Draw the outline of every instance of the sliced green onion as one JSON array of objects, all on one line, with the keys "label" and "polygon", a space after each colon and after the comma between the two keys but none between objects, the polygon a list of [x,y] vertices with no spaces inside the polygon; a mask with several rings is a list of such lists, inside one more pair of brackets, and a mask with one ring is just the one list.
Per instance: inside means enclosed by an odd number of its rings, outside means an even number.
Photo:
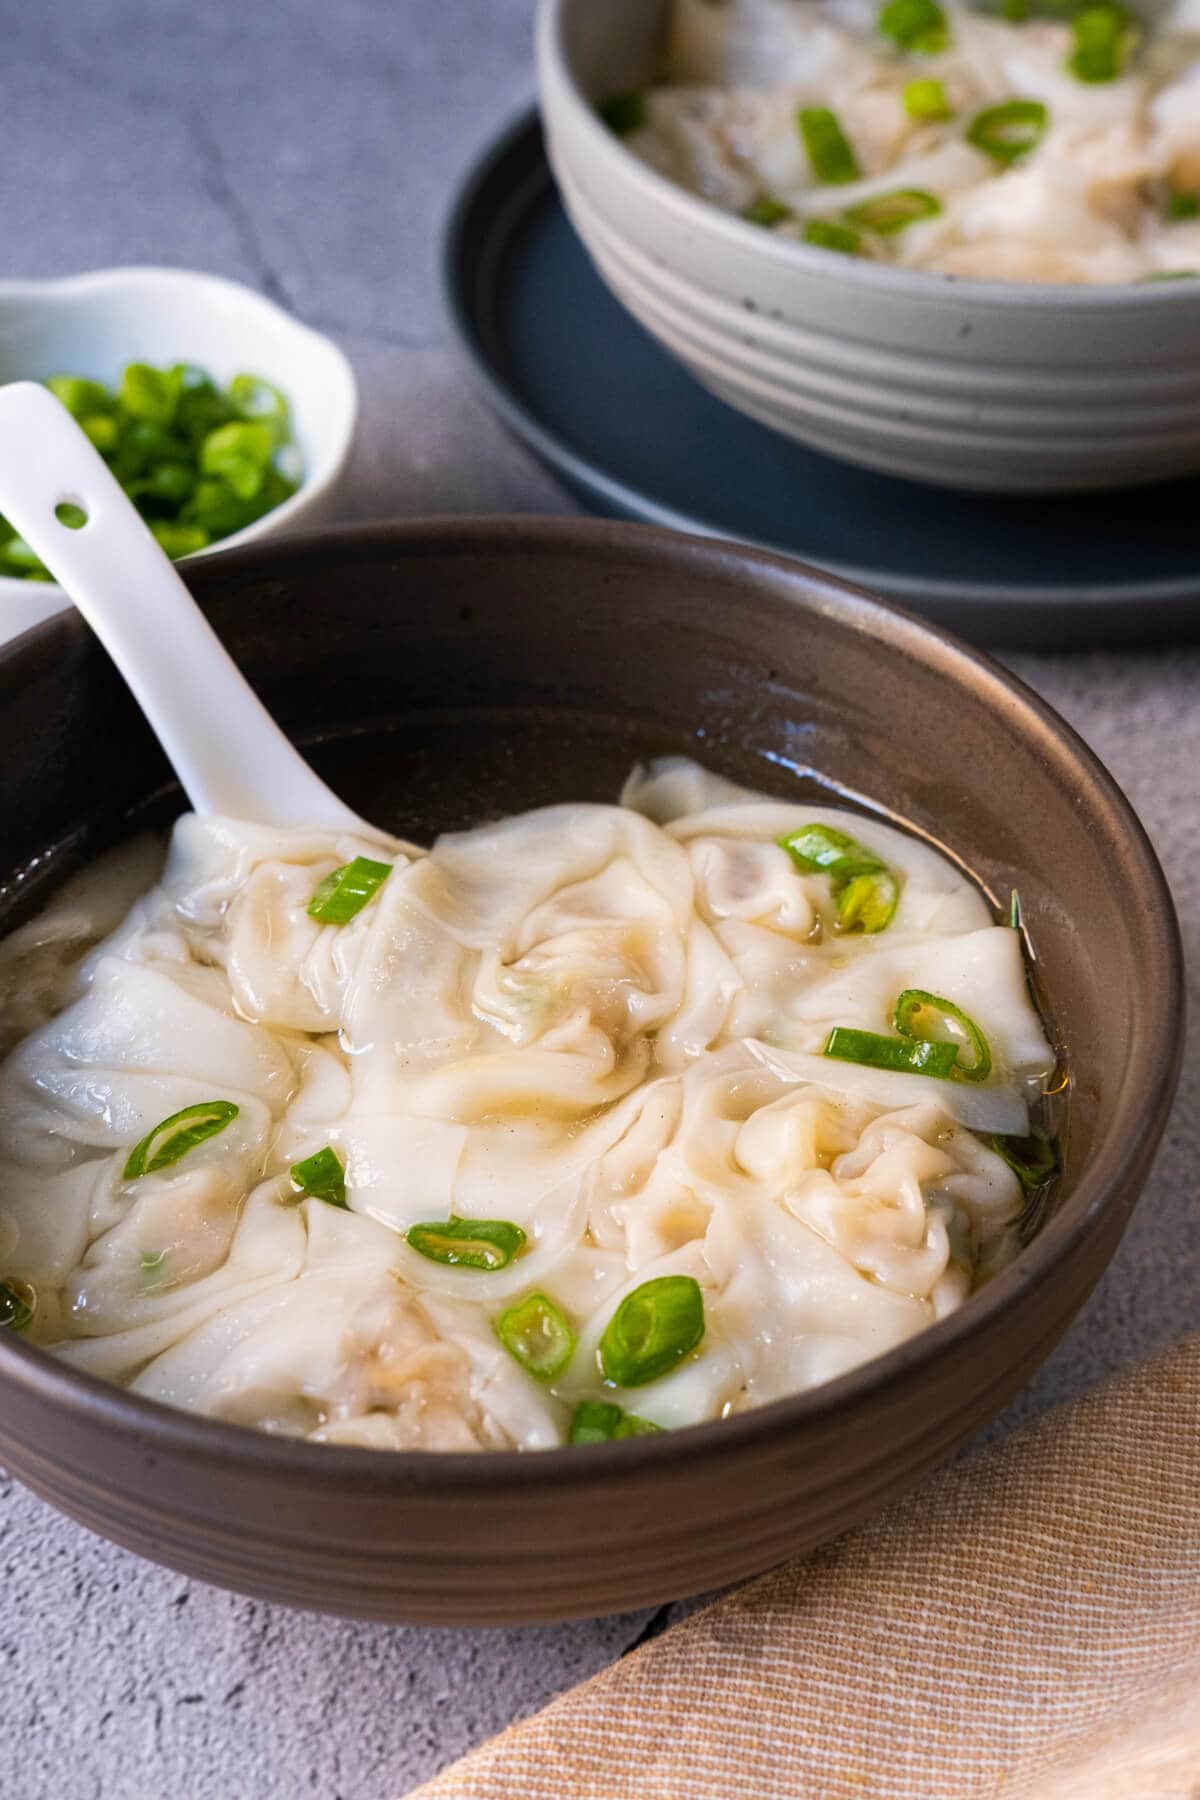
[{"label": "sliced green onion", "polygon": [[616,135],[624,137],[643,129],[647,125],[649,116],[646,96],[643,90],[632,90],[612,96],[598,105],[597,112],[603,123]]},{"label": "sliced green onion", "polygon": [[340,925],[349,922],[367,905],[392,872],[392,865],[360,856],[336,869],[318,885],[307,908],[309,916],[323,923]]},{"label": "sliced green onion", "polygon": [[606,1378],[619,1387],[641,1386],[668,1374],[701,1342],[705,1329],[703,1298],[699,1284],[690,1276],[668,1275],[643,1283],[622,1300],[606,1327],[599,1346],[600,1365]]},{"label": "sliced green onion", "polygon": [[1020,930],[1022,926],[1022,908],[1018,890],[1014,887],[1010,892],[1009,925],[1011,929]]},{"label": "sliced green onion", "polygon": [[661,1433],[661,1427],[610,1402],[584,1401],[577,1406],[573,1415],[569,1432],[569,1442],[573,1445],[597,1443]]},{"label": "sliced green onion", "polygon": [[899,885],[887,869],[855,876],[835,889],[835,901],[838,929],[844,933],[860,932],[871,935],[881,932],[891,923],[898,905]]},{"label": "sliced green onion", "polygon": [[1059,1171],[1059,1157],[1056,1142],[1042,1128],[1036,1128],[1027,1137],[992,1135],[987,1140],[990,1148],[999,1156],[1017,1176],[1022,1186],[1029,1193],[1044,1185]]},{"label": "sliced green onion", "polygon": [[[78,422],[170,557],[188,556],[251,525],[296,493],[304,469],[291,434],[291,415],[286,397],[270,383],[250,374],[236,376],[224,394],[201,369],[181,362],[165,368],[131,362],[122,373],[116,391],[84,376],[59,374],[45,383]],[[0,573],[45,583],[52,580],[41,559],[0,519]]]},{"label": "sliced green onion", "polygon": [[897,999],[894,1017],[895,1028],[903,1037],[924,1042],[947,1043],[946,1037],[933,1036],[939,1026],[957,1027],[959,1036],[952,1031],[949,1041],[959,1054],[965,1043],[971,1047],[972,1055],[971,1063],[955,1062],[952,1073],[955,1078],[974,1083],[985,1082],[991,1073],[993,1064],[989,1041],[974,1020],[952,1001],[924,990],[907,989]]},{"label": "sliced green onion", "polygon": [[784,203],[770,196],[763,195],[744,208],[742,216],[746,221],[759,226],[768,228],[773,227],[793,217],[792,210]]},{"label": "sliced green onion", "polygon": [[885,869],[886,865],[878,855],[840,830],[824,824],[814,823],[802,826],[778,839],[779,846],[788,851],[798,869],[805,873],[825,873],[837,879],[847,879],[863,873],[872,873]]},{"label": "sliced green onion", "polygon": [[65,408],[77,419],[81,420],[91,415],[111,413],[114,409],[114,398],[102,384],[86,378],[68,375],[50,377],[45,384]]},{"label": "sliced green onion", "polygon": [[1039,143],[1047,128],[1049,117],[1047,107],[1041,101],[1016,99],[983,110],[973,119],[965,135],[970,143],[997,162],[1010,164],[1029,154]]},{"label": "sliced green onion", "polygon": [[895,913],[899,898],[899,884],[878,855],[836,828],[812,822],[778,839],[780,846],[788,851],[798,869],[805,873],[823,873],[831,876],[839,930],[846,932],[861,931],[872,935],[886,928]]},{"label": "sliced green onion", "polygon": [[144,363],[131,363],[123,371],[118,397],[121,408],[129,417],[167,426],[173,421],[182,385],[181,379],[176,370],[161,370]]},{"label": "sliced green onion", "polygon": [[[29,579],[51,579],[33,550],[23,538],[13,534],[5,540],[0,548],[0,561],[6,573]],[[6,522],[0,521],[7,530],[11,531]]]},{"label": "sliced green onion", "polygon": [[[243,417],[242,409],[234,403],[231,396],[220,392],[213,381],[200,370],[181,364],[174,367],[181,384],[181,392],[172,426],[198,451],[205,438],[215,429]],[[245,381],[248,377],[239,377],[238,381]]]},{"label": "sliced green onion", "polygon": [[110,414],[93,413],[79,419],[80,426],[95,448],[103,454],[111,452],[115,449],[119,438],[119,425],[117,419]]},{"label": "sliced green onion", "polygon": [[1127,16],[1122,8],[1112,4],[1088,5],[1075,14],[1073,21],[1074,47],[1067,61],[1068,70],[1080,81],[1092,84],[1114,81],[1120,74],[1125,56],[1132,39]]},{"label": "sliced green onion", "polygon": [[814,174],[821,183],[839,185],[858,179],[860,171],[855,155],[834,113],[827,108],[800,108],[797,117],[798,127]]},{"label": "sliced green onion", "polygon": [[197,484],[195,473],[186,463],[177,461],[163,461],[150,466],[143,477],[130,483],[127,492],[138,501],[155,501],[175,511],[192,496]]},{"label": "sliced green onion", "polygon": [[543,1293],[534,1291],[501,1314],[495,1323],[496,1334],[509,1354],[538,1381],[551,1381],[564,1370],[574,1354],[576,1338],[565,1316],[555,1303]]},{"label": "sliced green onion", "polygon": [[526,1232],[508,1221],[465,1219],[452,1215],[447,1221],[415,1223],[405,1235],[410,1247],[429,1260],[448,1266],[458,1266],[488,1272],[504,1269],[526,1243]]},{"label": "sliced green onion", "polygon": [[33,1320],[34,1309],[17,1286],[7,1281],[0,1281],[0,1328],[20,1332],[25,1330]]},{"label": "sliced green onion", "polygon": [[941,54],[949,45],[949,33],[946,15],[936,0],[889,0],[878,15],[877,25],[878,31],[906,51],[929,55]]},{"label": "sliced green onion", "polygon": [[942,1079],[949,1077],[957,1061],[957,1046],[949,1043],[887,1036],[854,1028],[834,1027],[822,1051],[826,1057],[889,1071],[915,1073]]},{"label": "sliced green onion", "polygon": [[903,91],[903,103],[907,115],[912,118],[925,121],[945,121],[954,118],[954,110],[949,104],[943,82],[933,78],[918,78],[907,83]]},{"label": "sliced green onion", "polygon": [[123,1170],[123,1179],[129,1181],[174,1165],[199,1144],[223,1132],[239,1113],[238,1105],[224,1100],[212,1100],[191,1105],[166,1118],[141,1140],[130,1153]]},{"label": "sliced green onion", "polygon": [[880,235],[894,235],[917,221],[937,216],[942,212],[941,203],[933,194],[917,189],[900,189],[871,197],[847,209],[846,218],[855,225]]},{"label": "sliced green onion", "polygon": [[288,400],[279,388],[259,377],[248,374],[241,374],[233,378],[229,388],[229,400],[245,420],[268,423],[273,431],[276,445],[281,446],[289,440],[291,433],[291,415]]},{"label": "sliced green onion", "polygon": [[1188,192],[1176,191],[1169,194],[1166,211],[1168,219],[1175,221],[1189,220],[1200,216],[1200,192]]},{"label": "sliced green onion", "polygon": [[861,234],[849,226],[837,221],[811,218],[804,227],[804,242],[838,253],[853,255],[859,252],[861,245]]},{"label": "sliced green onion", "polygon": [[315,1198],[335,1207],[349,1210],[346,1195],[344,1167],[332,1148],[328,1146],[290,1167],[290,1175],[301,1196]]},{"label": "sliced green onion", "polygon": [[209,542],[209,534],[200,526],[161,520],[148,521],[150,531],[166,554],[174,560],[205,548]]},{"label": "sliced green onion", "polygon": [[1141,283],[1154,283],[1196,278],[1200,271],[1189,269],[1178,269],[1152,272],[1138,278]]},{"label": "sliced green onion", "polygon": [[71,530],[80,530],[87,522],[87,515],[82,508],[72,502],[60,502],[55,509],[55,515],[59,522]]},{"label": "sliced green onion", "polygon": [[223,479],[240,499],[249,500],[257,496],[263,485],[276,448],[276,434],[272,425],[260,422],[237,422],[220,426],[206,436],[202,444],[200,462],[203,473]]}]

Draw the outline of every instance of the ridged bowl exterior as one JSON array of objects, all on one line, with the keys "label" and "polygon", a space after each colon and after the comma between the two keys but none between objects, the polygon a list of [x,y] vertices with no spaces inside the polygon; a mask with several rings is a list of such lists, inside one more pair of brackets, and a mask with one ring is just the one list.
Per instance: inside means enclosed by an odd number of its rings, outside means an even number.
[{"label": "ridged bowl exterior", "polygon": [[1200,282],[1181,281],[1098,288],[982,282],[895,269],[791,242],[722,212],[650,170],[598,121],[593,101],[645,81],[653,71],[666,0],[542,0],[538,32],[539,82],[548,153],[569,214],[603,279],[648,331],[724,401],[788,436],[871,469],[951,487],[1017,492],[1104,488],[1200,471]]},{"label": "ridged bowl exterior", "polygon": [[[184,571],[215,625],[271,708],[355,807],[412,836],[549,800],[611,798],[632,759],[685,748],[732,777],[795,793],[798,770],[816,768],[949,846],[997,898],[1018,885],[1054,1027],[1068,1053],[1073,1093],[1059,1206],[1016,1263],[959,1312],[887,1356],[823,1388],[716,1425],[591,1449],[483,1456],[392,1455],[294,1443],[168,1409],[82,1375],[0,1333],[0,1461],[47,1499],[108,1537],[194,1576],[277,1601],[370,1618],[464,1624],[549,1620],[655,1603],[743,1577],[838,1534],[913,1484],[997,1411],[1049,1351],[1104,1268],[1132,1209],[1169,1109],[1179,1052],[1181,975],[1175,920],[1158,864],[1125,800],[1074,734],[1009,675],[934,630],[784,559],[641,527],[527,520],[453,521],[332,532],[235,553]],[[129,696],[89,632],[74,618],[55,619],[0,651],[0,751],[10,772],[0,853],[0,927],[7,929],[168,786],[169,774]]]}]

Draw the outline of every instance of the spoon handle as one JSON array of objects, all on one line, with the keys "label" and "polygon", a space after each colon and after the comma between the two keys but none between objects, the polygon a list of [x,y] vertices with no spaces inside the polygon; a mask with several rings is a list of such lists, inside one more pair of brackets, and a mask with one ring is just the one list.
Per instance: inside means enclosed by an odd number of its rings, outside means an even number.
[{"label": "spoon handle", "polygon": [[[0,511],[38,555],[103,643],[139,703],[196,811],[283,827],[369,830],[315,775],[262,705],[200,612],[180,577],[87,437],[49,390],[29,381],[0,387]],[[55,510],[64,502],[82,508],[87,522],[76,530],[60,522]]]}]

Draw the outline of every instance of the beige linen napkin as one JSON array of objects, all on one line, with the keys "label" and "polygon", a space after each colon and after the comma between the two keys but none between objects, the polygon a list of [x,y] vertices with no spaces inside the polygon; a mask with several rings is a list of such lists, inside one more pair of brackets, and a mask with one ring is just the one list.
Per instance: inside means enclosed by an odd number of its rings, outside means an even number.
[{"label": "beige linen napkin", "polygon": [[1024,1800],[1200,1800],[1200,1341],[1198,1336],[965,1464],[955,1466],[868,1526],[723,1598],[457,1763],[418,1791],[420,1800],[902,1800],[995,1796]]}]

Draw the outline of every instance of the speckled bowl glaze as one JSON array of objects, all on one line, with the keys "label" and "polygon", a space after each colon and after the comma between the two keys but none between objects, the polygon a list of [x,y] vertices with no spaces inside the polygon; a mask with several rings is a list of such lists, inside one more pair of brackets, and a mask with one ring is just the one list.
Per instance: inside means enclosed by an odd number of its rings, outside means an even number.
[{"label": "speckled bowl glaze", "polygon": [[[550,1620],[656,1603],[746,1576],[844,1531],[916,1482],[1002,1406],[1052,1347],[1106,1265],[1131,1211],[1168,1112],[1180,1052],[1181,968],[1174,915],[1158,864],[1128,803],[1074,733],[1011,676],[936,630],[798,565],[763,553],[636,526],[522,519],[367,527],[260,546],[185,568],[188,582],[262,697],[350,804],[399,832],[420,837],[535,803],[613,798],[634,758],[684,749],[725,774],[785,796],[813,793],[815,774],[936,839],[1002,904],[1018,885],[1050,1016],[1072,1073],[1063,1176],[1054,1212],[1013,1265],[962,1309],[894,1352],[827,1386],[717,1424],[585,1449],[482,1455],[383,1454],[289,1441],[163,1407],[81,1374],[7,1333],[0,1342],[0,1462],[50,1501],[114,1540],[192,1575],[286,1603],[379,1619],[458,1623]],[[167,768],[124,686],[87,630],[73,617],[52,620],[0,651],[0,751],[9,770],[0,847],[0,928],[9,929],[101,846],[180,805]]]},{"label": "speckled bowl glaze", "polygon": [[645,84],[654,74],[669,0],[543,0],[538,25],[539,84],[549,156],[568,211],[603,278],[639,321],[706,386],[740,411],[810,446],[872,469],[950,487],[1015,492],[1064,491],[1146,482],[1200,470],[1200,280],[1088,288],[976,281],[889,267],[796,243],[723,212],[651,170],[597,120],[595,100]]}]

